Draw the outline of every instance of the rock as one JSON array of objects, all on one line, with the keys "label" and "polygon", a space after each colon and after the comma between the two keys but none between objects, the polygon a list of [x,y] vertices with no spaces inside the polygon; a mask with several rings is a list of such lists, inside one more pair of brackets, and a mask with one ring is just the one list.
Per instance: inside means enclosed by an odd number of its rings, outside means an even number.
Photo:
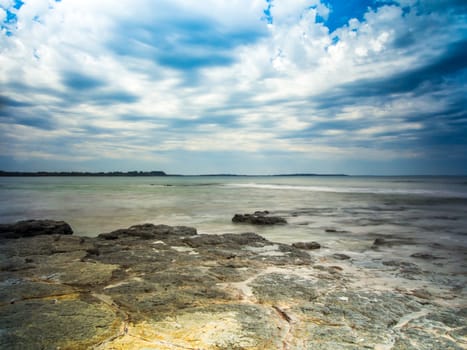
[{"label": "rock", "polygon": [[257,211],[252,214],[235,214],[233,218],[232,217],[232,222],[237,223],[247,223],[257,225],[270,225],[281,224],[285,224],[288,222],[284,218],[277,216],[269,216],[269,211]]},{"label": "rock", "polygon": [[419,259],[429,260],[444,259],[441,257],[435,256],[429,253],[424,253],[418,252],[420,253],[415,253],[411,255],[411,257]]},{"label": "rock", "polygon": [[339,260],[349,260],[350,258],[351,257],[345,254],[340,253],[336,253],[332,255],[333,258]]},{"label": "rock", "polygon": [[0,283],[1,292],[0,295],[0,305],[5,304],[12,300],[16,302],[20,302],[24,300],[58,297],[62,297],[66,295],[71,295],[77,291],[71,287],[66,285],[60,284],[41,282],[34,282],[23,279],[7,279]]},{"label": "rock", "polygon": [[271,274],[262,275],[251,282],[251,286],[256,297],[261,304],[266,302],[274,304],[279,302],[297,300],[297,301],[308,302],[318,298],[318,293],[315,284],[311,281],[295,275],[288,275],[276,273],[269,273]]},{"label": "rock", "polygon": [[132,226],[127,229],[121,229],[107,233],[100,234],[98,237],[102,239],[110,240],[114,240],[119,238],[123,236],[127,236],[136,237],[144,239],[159,239],[169,235],[176,236],[192,236],[197,234],[196,229],[191,227],[181,226],[155,225],[146,223],[146,224]]},{"label": "rock", "polygon": [[376,238],[373,243],[374,246],[378,246],[388,244],[389,242],[383,238]]},{"label": "rock", "polygon": [[13,224],[0,224],[0,238],[16,239],[22,237],[30,237],[40,235],[71,235],[73,232],[70,225],[63,221],[45,220],[28,220],[24,221],[19,221]]},{"label": "rock", "polygon": [[415,264],[410,262],[393,260],[388,260],[390,261],[384,261],[381,263],[385,266],[395,267],[398,268],[399,272],[397,275],[399,275],[407,279],[413,280],[414,279],[422,273],[422,270]]},{"label": "rock", "polygon": [[0,349],[90,349],[117,333],[120,322],[116,322],[118,318],[114,311],[105,304],[93,302],[86,302],[75,299],[66,300],[57,299],[56,301],[44,299],[17,302],[2,307],[0,313],[0,326],[2,330],[0,334]]},{"label": "rock", "polygon": [[195,237],[191,237],[184,240],[185,243],[192,247],[211,246],[219,246],[217,245],[229,246],[232,248],[237,249],[243,246],[248,245],[254,245],[268,243],[266,239],[261,236],[257,234],[248,232],[249,233],[234,234],[212,235],[199,235]]},{"label": "rock", "polygon": [[330,229],[325,229],[325,232],[328,233],[347,233],[349,232],[344,230]]},{"label": "rock", "polygon": [[[465,304],[463,291],[449,290],[449,298],[438,304],[427,300],[442,297],[441,293],[431,286],[410,292],[393,290],[388,286],[382,289],[355,283],[360,275],[352,275],[352,270],[330,265],[328,257],[321,257],[319,261],[326,265],[316,265],[310,253],[295,246],[272,242],[254,233],[209,235],[196,235],[196,229],[186,227],[145,224],[111,232],[95,238],[79,237],[72,235],[42,235],[24,238],[0,240],[0,349],[283,349],[381,349],[394,345],[393,349],[462,349],[465,344],[467,310],[459,307]],[[386,271],[397,272],[399,278],[407,278],[401,271],[414,264],[395,261],[385,261],[377,265]],[[334,258],[349,258],[342,254],[336,254]],[[302,242],[306,246],[314,242]]]},{"label": "rock", "polygon": [[432,294],[428,291],[424,289],[413,289],[411,293],[412,295],[422,299],[430,299],[432,298]]},{"label": "rock", "polygon": [[294,247],[300,249],[309,250],[320,249],[321,247],[320,243],[313,241],[311,242],[296,242],[291,245]]},{"label": "rock", "polygon": [[381,247],[392,247],[398,245],[412,245],[416,243],[413,238],[399,237],[393,237],[387,238],[379,237],[375,239],[373,243],[372,248],[376,250]]}]

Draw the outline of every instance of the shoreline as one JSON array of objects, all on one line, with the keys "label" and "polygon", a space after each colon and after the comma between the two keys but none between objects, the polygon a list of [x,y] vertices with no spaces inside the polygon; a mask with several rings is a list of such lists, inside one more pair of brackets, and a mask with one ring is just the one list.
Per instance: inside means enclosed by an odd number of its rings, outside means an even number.
[{"label": "shoreline", "polygon": [[384,259],[379,266],[372,264],[366,265],[340,252],[297,249],[292,245],[272,242],[254,233],[200,235],[192,227],[145,224],[114,231],[93,238],[76,236],[60,225],[51,223],[36,236],[11,239],[0,238],[1,272],[1,323],[0,346],[7,348],[33,348],[39,344],[45,348],[78,349],[168,349],[179,348],[202,349],[356,349],[367,348],[380,349],[463,349],[467,348],[466,329],[467,319],[466,296],[461,279],[459,289],[433,281],[428,266],[435,267],[438,261],[428,255],[420,256],[420,264]]}]

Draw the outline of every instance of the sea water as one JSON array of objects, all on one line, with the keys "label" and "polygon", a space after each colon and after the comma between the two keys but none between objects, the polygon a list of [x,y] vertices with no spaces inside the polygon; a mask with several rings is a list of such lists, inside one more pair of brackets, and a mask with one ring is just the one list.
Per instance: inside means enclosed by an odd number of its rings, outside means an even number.
[{"label": "sea water", "polygon": [[[365,251],[375,238],[392,238],[427,246],[436,244],[450,250],[465,251],[467,246],[467,177],[384,177],[268,176],[264,177],[222,176],[167,176],[159,177],[0,177],[0,223],[8,223],[28,219],[48,219],[63,220],[69,223],[77,235],[92,236],[137,224],[146,223],[195,226],[201,234],[254,231],[273,241],[288,243],[299,241],[317,241],[329,248],[353,252]],[[255,226],[232,223],[231,219],[235,213],[251,213],[258,210],[268,210],[273,215],[283,216],[288,221],[288,225],[268,226]]]}]

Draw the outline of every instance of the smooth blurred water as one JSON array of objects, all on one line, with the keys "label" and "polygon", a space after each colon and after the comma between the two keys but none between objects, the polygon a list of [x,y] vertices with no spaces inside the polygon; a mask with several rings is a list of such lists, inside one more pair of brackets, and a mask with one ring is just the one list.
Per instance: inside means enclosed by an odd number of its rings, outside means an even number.
[{"label": "smooth blurred water", "polygon": [[[375,237],[405,237],[420,242],[433,242],[463,249],[467,246],[467,177],[194,177],[169,177],[0,177],[0,222],[5,223],[34,218],[46,218],[68,221],[76,234],[91,236],[145,222],[160,224],[195,226],[200,233],[217,233],[253,231],[278,242],[287,242],[316,240],[330,247],[354,251],[372,242]],[[236,213],[250,213],[257,210],[268,210],[287,219],[289,224],[284,226],[262,227],[231,223],[231,218]]]}]

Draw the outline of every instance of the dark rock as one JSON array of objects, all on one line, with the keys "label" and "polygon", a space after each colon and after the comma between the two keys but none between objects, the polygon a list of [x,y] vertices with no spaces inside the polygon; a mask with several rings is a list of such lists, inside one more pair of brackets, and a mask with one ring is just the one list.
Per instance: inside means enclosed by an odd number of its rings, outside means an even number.
[{"label": "dark rock", "polygon": [[73,232],[69,224],[63,221],[45,220],[28,220],[24,221],[20,221],[13,224],[0,224],[0,238],[4,238],[13,239],[24,237],[30,237],[40,235],[71,235]]},{"label": "dark rock", "polygon": [[78,300],[60,300],[53,302],[52,300],[42,299],[34,300],[17,302],[3,306],[1,310],[0,325],[2,331],[0,335],[0,348],[5,349],[88,349],[93,348],[107,339],[117,334],[120,323],[116,322],[117,316],[112,309],[101,303],[88,303]]},{"label": "dark rock", "polygon": [[270,225],[281,224],[285,224],[288,222],[284,218],[277,216],[269,216],[269,211],[257,211],[253,214],[235,214],[233,218],[232,217],[232,222],[239,223],[247,223],[257,225]]},{"label": "dark rock", "polygon": [[301,300],[307,302],[314,300],[318,297],[318,293],[316,287],[312,281],[293,275],[286,275],[278,273],[271,273],[260,276],[250,283],[250,285],[257,299],[262,303],[268,302],[273,303],[282,301]]},{"label": "dark rock", "polygon": [[429,253],[423,253],[419,252],[421,253],[415,253],[411,255],[411,257],[421,259],[427,260],[444,259],[441,257],[435,256]]},{"label": "dark rock", "polygon": [[198,234],[195,228],[183,226],[154,225],[152,224],[143,224],[141,225],[136,225],[132,226],[127,229],[121,229],[107,233],[100,234],[98,237],[102,239],[109,240],[115,240],[121,237],[126,236],[136,237],[144,239],[159,239],[163,238],[167,236],[193,236]]},{"label": "dark rock", "polygon": [[333,258],[339,260],[349,260],[350,258],[349,256],[341,253],[336,253],[332,255]]},{"label": "dark rock", "polygon": [[317,242],[314,241],[310,242],[297,242],[292,244],[293,247],[300,249],[309,250],[320,249],[321,247],[321,245]]},{"label": "dark rock", "polygon": [[388,242],[388,241],[382,238],[376,238],[373,243],[374,246],[378,246],[387,244]]},{"label": "dark rock", "polygon": [[12,300],[19,302],[25,300],[44,298],[50,298],[70,295],[76,291],[71,287],[66,285],[60,284],[40,282],[34,282],[21,279],[8,279],[3,281],[1,285],[3,288],[0,289],[0,305],[3,305]]},{"label": "dark rock", "polygon": [[92,255],[99,256],[100,254],[99,249],[96,247],[92,247],[94,248],[90,248],[85,251],[89,254],[87,255]]},{"label": "dark rock", "polygon": [[417,243],[411,238],[401,237],[393,237],[387,238],[379,237],[374,240],[372,247],[373,249],[377,249],[381,247],[392,247],[398,245],[412,245]]},{"label": "dark rock", "polygon": [[325,229],[325,232],[328,233],[347,233],[349,232],[344,230],[330,229]]},{"label": "dark rock", "polygon": [[382,264],[386,266],[396,267],[398,268],[400,273],[399,275],[405,278],[413,280],[415,276],[419,276],[422,272],[422,271],[416,264],[404,261],[390,260],[388,261],[383,261]]},{"label": "dark rock", "polygon": [[266,239],[259,235],[254,233],[248,232],[250,233],[234,234],[212,235],[199,235],[195,237],[191,237],[184,240],[185,243],[192,247],[213,246],[229,246],[233,248],[238,248],[242,246],[255,244],[258,243],[262,244],[269,243]]}]

